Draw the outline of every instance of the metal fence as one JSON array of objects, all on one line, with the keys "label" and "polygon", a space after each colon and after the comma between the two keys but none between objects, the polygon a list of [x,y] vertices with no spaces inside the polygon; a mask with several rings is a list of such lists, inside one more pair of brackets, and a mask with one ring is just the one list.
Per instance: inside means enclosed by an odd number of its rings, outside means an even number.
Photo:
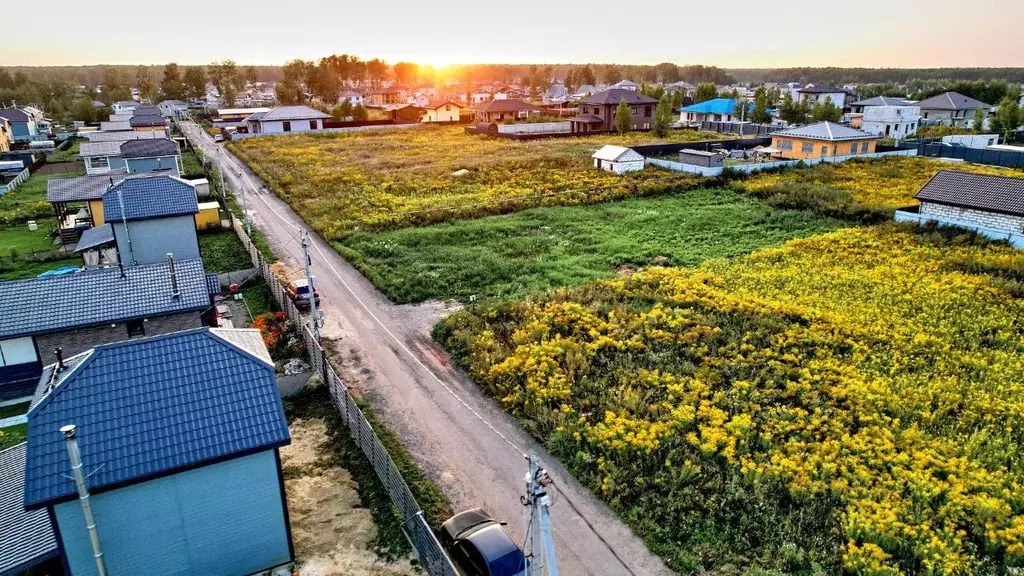
[{"label": "metal fence", "polygon": [[763,124],[731,122],[721,122],[703,121],[700,126],[700,130],[721,133],[741,134],[747,136],[764,136],[783,129],[781,127]]},{"label": "metal fence", "polygon": [[315,340],[310,326],[306,324],[299,311],[285,294],[284,288],[245,231],[241,222],[232,215],[231,219],[232,227],[251,257],[253,263],[289,319],[302,326],[302,335],[315,370],[323,379],[337,408],[346,421],[352,438],[367,457],[402,518],[404,530],[426,571],[430,576],[458,576],[454,566],[426,521],[422,511],[391,457],[349,392],[346,385],[331,366],[321,345]]},{"label": "metal fence", "polygon": [[15,190],[20,184],[27,180],[30,174],[30,170],[26,166],[18,175],[8,182],[6,184],[0,185],[0,196],[4,195],[8,192]]},{"label": "metal fence", "polygon": [[918,148],[918,153],[923,156],[942,158],[960,159],[967,162],[1015,168],[1024,167],[1024,153],[1014,151],[971,148],[964,146],[958,146],[944,145],[940,143],[921,143]]}]

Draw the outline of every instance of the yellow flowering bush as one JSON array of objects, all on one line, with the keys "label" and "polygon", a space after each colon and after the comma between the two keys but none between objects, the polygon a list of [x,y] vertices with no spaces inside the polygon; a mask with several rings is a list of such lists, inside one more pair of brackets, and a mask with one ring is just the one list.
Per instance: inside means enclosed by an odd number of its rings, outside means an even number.
[{"label": "yellow flowering bush", "polygon": [[629,276],[559,291],[537,301],[500,304],[452,316],[438,328],[438,335],[481,386],[530,427],[580,478],[620,513],[676,571],[718,570],[737,565],[792,572],[874,575],[1003,573],[1004,568],[1024,566],[1024,322],[1024,253],[1003,246],[890,224],[798,240],[733,260],[713,260],[696,269],[651,268]]}]

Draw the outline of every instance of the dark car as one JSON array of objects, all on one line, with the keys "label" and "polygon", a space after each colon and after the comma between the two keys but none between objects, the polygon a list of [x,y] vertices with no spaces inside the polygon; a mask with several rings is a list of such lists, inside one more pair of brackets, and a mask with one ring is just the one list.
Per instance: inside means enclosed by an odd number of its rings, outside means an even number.
[{"label": "dark car", "polygon": [[[309,285],[306,279],[296,279],[289,283],[285,290],[287,295],[292,301],[298,309],[308,309],[310,305]],[[320,298],[318,292],[314,287],[313,292],[316,304],[320,304]]]},{"label": "dark car", "polygon": [[505,532],[502,525],[480,508],[460,512],[442,524],[442,539],[445,546],[449,549],[452,560],[466,576],[526,576],[526,559],[522,551]]}]

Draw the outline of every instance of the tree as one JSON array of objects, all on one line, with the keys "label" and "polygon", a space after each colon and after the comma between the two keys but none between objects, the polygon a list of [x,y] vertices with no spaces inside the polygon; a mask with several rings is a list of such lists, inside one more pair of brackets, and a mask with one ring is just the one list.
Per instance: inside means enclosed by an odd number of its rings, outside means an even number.
[{"label": "tree", "polygon": [[596,84],[596,80],[594,72],[590,65],[585,65],[577,69],[577,73],[576,77],[580,86],[589,84],[590,85]]},{"label": "tree", "polygon": [[811,111],[812,120],[816,122],[826,121],[837,122],[841,119],[842,111],[839,107],[832,103],[831,99],[827,99],[814,105]]},{"label": "tree", "polygon": [[752,122],[757,123],[766,124],[771,122],[771,115],[768,110],[770,106],[768,92],[760,87],[755,94],[754,106],[747,118]]},{"label": "tree", "polygon": [[388,65],[382,60],[375,58],[366,63],[366,72],[369,77],[371,84],[376,87],[380,87],[387,76]]},{"label": "tree", "polygon": [[81,98],[73,103],[70,109],[70,120],[81,121],[89,124],[97,121],[96,110],[92,103],[92,100],[88,98]]},{"label": "tree", "polygon": [[629,106],[626,103],[624,99],[621,99],[616,110],[614,122],[616,131],[621,135],[630,129],[632,120]]},{"label": "tree", "polygon": [[325,103],[333,104],[337,102],[341,86],[341,82],[330,62],[325,59],[321,59],[316,66],[311,65],[306,69],[307,83],[307,87],[311,93]]},{"label": "tree", "polygon": [[[165,65],[160,85],[160,90],[164,99],[174,99],[179,100],[184,97],[184,86],[181,80],[179,68],[176,63],[172,62]],[[205,92],[205,83],[204,81],[202,93],[197,97],[201,97]]]},{"label": "tree", "polygon": [[353,108],[350,99],[346,98],[342,100],[340,105],[335,108],[336,118],[340,120],[347,120],[353,113]]},{"label": "tree", "polygon": [[614,65],[606,65],[602,71],[602,82],[609,85],[616,84],[622,80],[622,74],[618,67]]},{"label": "tree", "polygon": [[806,101],[794,102],[791,93],[787,92],[784,96],[781,104],[779,108],[779,117],[791,125],[797,125],[806,124],[810,115],[810,109]]},{"label": "tree", "polygon": [[677,65],[670,63],[661,63],[654,66],[657,76],[662,83],[668,84],[678,82],[680,79],[679,67]]},{"label": "tree", "polygon": [[278,101],[283,105],[293,105],[302,103],[306,100],[303,90],[303,83],[307,75],[307,69],[313,64],[298,59],[287,62],[283,68],[284,79],[276,85],[275,90]]},{"label": "tree", "polygon": [[972,123],[972,129],[976,132],[981,133],[985,128],[985,121],[987,117],[987,114],[984,108],[980,107],[975,110],[975,112]]},{"label": "tree", "polygon": [[135,82],[141,99],[152,100],[155,95],[155,86],[151,75],[148,68],[140,65],[136,68],[135,75]]},{"label": "tree", "polygon": [[696,86],[694,96],[694,102],[698,103],[712,99],[717,97],[717,87],[712,83],[701,83]]},{"label": "tree", "polygon": [[109,68],[105,71],[103,86],[101,93],[101,98],[105,103],[109,104],[113,102],[127,100],[131,99],[131,92],[120,72],[117,68]]},{"label": "tree", "polygon": [[418,67],[416,64],[408,62],[398,62],[393,67],[396,79],[399,85],[409,85],[416,80],[418,72]]},{"label": "tree", "polygon": [[244,78],[245,82],[250,85],[255,85],[258,81],[258,77],[257,72],[254,66],[248,66],[245,71]]},{"label": "tree", "polygon": [[671,97],[664,93],[659,100],[658,104],[655,109],[655,114],[653,128],[653,132],[659,137],[665,137],[668,133],[671,124],[673,120],[673,110]]},{"label": "tree", "polygon": [[[180,89],[180,96],[189,99],[200,99],[204,97],[206,93],[206,78],[202,67],[196,66],[186,67]],[[161,88],[165,96],[171,98],[165,88]],[[166,77],[166,68],[165,70],[165,79]]]},{"label": "tree", "polygon": [[359,121],[364,121],[368,119],[369,115],[367,109],[360,103],[356,104],[352,111],[352,116],[354,120]]},{"label": "tree", "polygon": [[1009,97],[1002,99],[997,109],[995,114],[990,121],[990,127],[992,132],[1003,135],[1005,139],[1009,139],[1011,133],[1024,123],[1020,107],[1017,101]]},{"label": "tree", "polygon": [[770,108],[777,106],[781,98],[781,94],[779,88],[775,86],[770,87],[772,88],[767,89],[766,94],[766,99],[767,107]]}]

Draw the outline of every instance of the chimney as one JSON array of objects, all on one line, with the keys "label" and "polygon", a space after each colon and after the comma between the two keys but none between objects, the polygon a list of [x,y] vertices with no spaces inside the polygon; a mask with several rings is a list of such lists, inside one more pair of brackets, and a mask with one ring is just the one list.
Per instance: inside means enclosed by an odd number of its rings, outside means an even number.
[{"label": "chimney", "polygon": [[177,299],[180,295],[180,292],[174,262],[173,253],[167,253],[168,265],[172,291],[172,297]]},{"label": "chimney", "polygon": [[79,496],[79,500],[93,551],[93,555],[96,563],[98,576],[106,576],[106,570],[100,541],[97,532],[95,519],[92,512],[89,493],[86,483],[86,477],[82,470],[83,465],[76,437],[76,427],[72,423],[59,428],[64,437],[74,479]]},{"label": "chimney", "polygon": [[58,373],[62,371],[64,367],[64,363],[62,353],[62,347],[57,347],[54,351],[56,358],[56,362],[55,373]]}]

